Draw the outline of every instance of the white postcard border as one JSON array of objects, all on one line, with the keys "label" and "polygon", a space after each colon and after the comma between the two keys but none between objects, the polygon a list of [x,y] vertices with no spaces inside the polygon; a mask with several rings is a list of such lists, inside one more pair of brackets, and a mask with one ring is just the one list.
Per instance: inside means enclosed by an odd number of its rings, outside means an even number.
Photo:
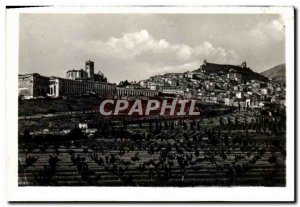
[{"label": "white postcard border", "polygon": [[[52,7],[34,8],[7,10],[7,19],[6,26],[7,32],[6,81],[7,90],[6,95],[6,142],[7,146],[6,150],[7,154],[6,164],[7,170],[7,199],[10,201],[294,201],[294,195],[294,112],[294,15],[294,11],[292,7],[190,7],[154,7]],[[17,130],[18,124],[18,73],[19,23],[19,13],[31,13],[123,13],[223,13],[281,13],[285,19],[286,31],[286,72],[287,86],[286,90],[287,122],[287,158],[286,163],[287,167],[286,182],[286,187],[188,187],[184,188],[172,187],[18,187],[18,142]]]}]

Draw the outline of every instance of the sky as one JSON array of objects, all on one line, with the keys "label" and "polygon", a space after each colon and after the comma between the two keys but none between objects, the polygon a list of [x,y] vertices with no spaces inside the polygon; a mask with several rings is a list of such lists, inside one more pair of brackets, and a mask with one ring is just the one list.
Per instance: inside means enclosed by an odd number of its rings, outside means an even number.
[{"label": "sky", "polygon": [[172,72],[182,72],[196,70],[205,60],[214,63],[240,65],[243,61],[247,61],[247,66],[256,72],[261,72],[272,67],[285,62],[285,40],[284,21],[280,15],[274,14],[33,14],[28,13],[20,15],[19,52],[19,70],[20,74],[32,73],[36,72],[42,75],[64,77],[67,70],[84,68],[85,61],[90,60],[95,61],[95,72],[102,71],[107,78],[109,82],[118,82],[122,80],[137,81],[149,78],[150,76]]}]

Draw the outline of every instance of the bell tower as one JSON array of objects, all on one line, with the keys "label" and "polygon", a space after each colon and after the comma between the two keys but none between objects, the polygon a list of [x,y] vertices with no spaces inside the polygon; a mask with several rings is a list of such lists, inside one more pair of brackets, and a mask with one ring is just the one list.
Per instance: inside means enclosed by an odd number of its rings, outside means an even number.
[{"label": "bell tower", "polygon": [[85,62],[85,72],[87,73],[87,77],[91,80],[94,80],[94,62],[89,60]]}]

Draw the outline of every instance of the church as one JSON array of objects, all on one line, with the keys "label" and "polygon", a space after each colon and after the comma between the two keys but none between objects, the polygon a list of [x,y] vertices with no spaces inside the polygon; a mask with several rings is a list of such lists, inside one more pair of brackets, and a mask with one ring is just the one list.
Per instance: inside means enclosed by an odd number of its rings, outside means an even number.
[{"label": "church", "polygon": [[120,87],[113,83],[108,83],[106,77],[100,71],[97,73],[94,72],[94,62],[89,60],[85,62],[85,69],[74,70],[68,70],[66,73],[66,77],[64,78],[54,76],[48,77],[42,76],[36,73],[23,75],[19,75],[19,96],[28,98],[41,97],[46,97],[46,96],[55,98],[63,96],[74,95],[97,94],[103,96],[112,96],[116,95],[121,96],[138,96],[140,95],[152,97],[158,95],[158,91],[143,88],[139,89],[126,88]]}]

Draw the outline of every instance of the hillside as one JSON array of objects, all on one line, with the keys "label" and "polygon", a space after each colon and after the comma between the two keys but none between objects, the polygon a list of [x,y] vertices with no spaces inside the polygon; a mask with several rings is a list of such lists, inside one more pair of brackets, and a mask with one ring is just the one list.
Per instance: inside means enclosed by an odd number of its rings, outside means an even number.
[{"label": "hillside", "polygon": [[266,81],[269,79],[264,76],[251,70],[250,68],[244,68],[240,66],[235,65],[221,64],[210,63],[206,62],[206,63],[202,65],[199,69],[195,70],[196,71],[203,70],[207,73],[217,73],[221,71],[225,73],[227,73],[232,69],[236,70],[238,73],[242,74],[246,81],[247,80],[253,80]]},{"label": "hillside", "polygon": [[99,98],[90,96],[86,97],[75,97],[77,96],[71,97],[71,96],[67,98],[69,99],[55,98],[35,99],[19,101],[19,109],[18,107],[19,116],[29,116],[37,114],[53,114],[61,112],[68,112],[83,111],[98,110],[101,102]]},{"label": "hillside", "polygon": [[260,74],[265,76],[269,78],[271,78],[276,81],[281,81],[285,82],[285,75],[286,71],[285,64],[280,64],[280,65],[273,67],[261,73]]}]

